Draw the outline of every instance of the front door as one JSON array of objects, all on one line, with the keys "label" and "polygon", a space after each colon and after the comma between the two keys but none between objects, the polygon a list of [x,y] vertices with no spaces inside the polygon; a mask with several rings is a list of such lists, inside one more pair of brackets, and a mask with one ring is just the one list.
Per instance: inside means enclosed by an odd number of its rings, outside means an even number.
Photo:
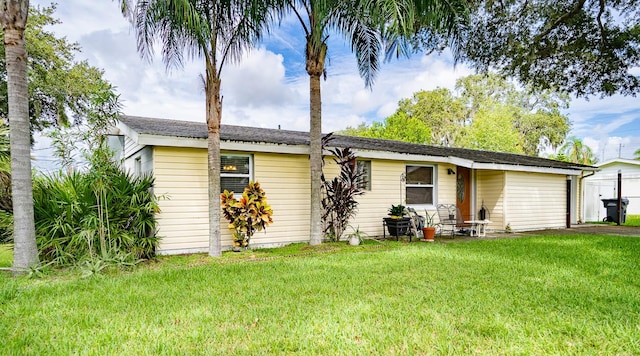
[{"label": "front door", "polygon": [[473,216],[471,205],[472,198],[471,195],[471,169],[465,167],[457,166],[456,179],[456,206],[460,209],[461,215],[463,220],[471,220]]}]

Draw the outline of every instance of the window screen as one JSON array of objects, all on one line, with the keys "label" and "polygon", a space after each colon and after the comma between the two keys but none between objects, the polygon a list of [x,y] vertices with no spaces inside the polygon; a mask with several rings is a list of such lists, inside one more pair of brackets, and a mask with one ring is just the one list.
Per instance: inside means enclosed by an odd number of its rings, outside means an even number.
[{"label": "window screen", "polygon": [[429,205],[434,204],[435,179],[434,174],[434,166],[418,166],[406,165],[406,202],[408,205],[415,204]]},{"label": "window screen", "polygon": [[358,185],[360,189],[368,191],[372,190],[371,189],[371,160],[357,160],[357,169],[363,173],[361,180]]},{"label": "window screen", "polygon": [[231,191],[237,194],[241,194],[252,178],[252,157],[248,155],[221,155],[221,193],[225,190]]}]

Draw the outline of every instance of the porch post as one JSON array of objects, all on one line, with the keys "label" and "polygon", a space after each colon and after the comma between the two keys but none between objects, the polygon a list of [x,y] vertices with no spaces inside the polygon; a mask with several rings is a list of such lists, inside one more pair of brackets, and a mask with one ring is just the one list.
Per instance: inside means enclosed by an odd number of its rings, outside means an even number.
[{"label": "porch post", "polygon": [[566,183],[566,228],[570,228],[571,226],[571,195],[571,187],[572,183],[571,176],[567,176]]}]

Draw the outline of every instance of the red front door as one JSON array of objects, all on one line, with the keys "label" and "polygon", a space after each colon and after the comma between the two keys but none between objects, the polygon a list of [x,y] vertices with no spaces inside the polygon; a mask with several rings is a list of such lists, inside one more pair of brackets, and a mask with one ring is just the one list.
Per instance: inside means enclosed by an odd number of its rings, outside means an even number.
[{"label": "red front door", "polygon": [[456,205],[460,210],[463,220],[470,220],[473,218],[473,214],[471,204],[472,199],[471,194],[471,170],[468,168],[457,166],[456,175]]}]

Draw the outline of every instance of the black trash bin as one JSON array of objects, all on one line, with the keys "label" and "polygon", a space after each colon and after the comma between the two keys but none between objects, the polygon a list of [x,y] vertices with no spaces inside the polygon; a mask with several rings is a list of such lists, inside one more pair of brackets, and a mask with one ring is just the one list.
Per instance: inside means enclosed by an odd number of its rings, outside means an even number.
[{"label": "black trash bin", "polygon": [[[606,209],[606,216],[602,221],[613,222],[618,223],[618,217],[617,206],[618,198],[613,198],[611,199],[602,199],[603,204]],[[626,213],[627,207],[629,203],[629,199],[623,198],[621,200],[621,211],[622,219],[621,224],[625,223],[626,219]]]}]

